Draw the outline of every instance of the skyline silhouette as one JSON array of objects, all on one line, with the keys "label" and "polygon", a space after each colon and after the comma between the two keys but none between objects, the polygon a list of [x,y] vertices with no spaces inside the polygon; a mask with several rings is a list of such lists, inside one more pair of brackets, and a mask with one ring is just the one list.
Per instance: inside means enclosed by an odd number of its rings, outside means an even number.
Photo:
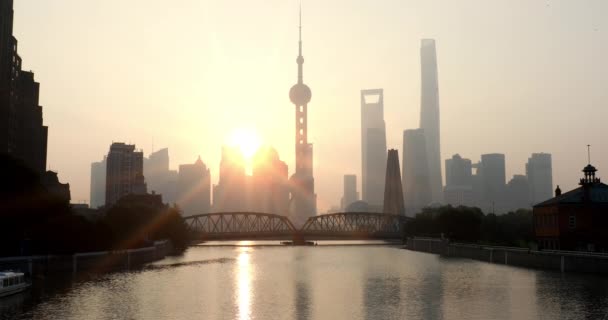
[{"label": "skyline silhouette", "polygon": [[[442,162],[457,153],[476,162],[481,154],[498,152],[506,154],[507,177],[523,173],[527,158],[534,152],[551,152],[554,160],[554,183],[571,190],[585,158],[585,144],[597,145],[594,159],[600,169],[608,157],[601,140],[601,120],[607,116],[602,104],[608,99],[601,87],[607,66],[599,60],[608,50],[600,36],[604,29],[598,15],[607,5],[597,2],[584,6],[555,1],[549,9],[541,3],[518,7],[505,1],[489,6],[480,1],[467,1],[460,5],[432,2],[421,4],[406,3],[402,9],[391,4],[373,5],[361,2],[341,3],[320,10],[321,3],[306,2],[303,9],[307,26],[307,82],[315,88],[315,107],[310,110],[310,140],[315,142],[315,174],[320,212],[340,202],[343,174],[360,171],[358,92],[365,87],[384,87],[387,147],[401,150],[401,131],[419,125],[419,40],[430,36],[437,41],[440,95],[442,110]],[[141,17],[127,18],[137,4],[127,4],[123,13],[112,11],[113,1],[91,4],[56,1],[52,4],[20,1],[15,4],[15,34],[18,39],[25,70],[33,69],[41,86],[41,105],[45,105],[45,124],[50,126],[48,167],[59,172],[61,181],[70,182],[74,202],[88,199],[90,162],[98,161],[111,141],[132,142],[149,152],[151,143],[172,149],[173,164],[190,163],[199,153],[210,166],[212,177],[217,177],[220,147],[231,132],[245,126],[255,128],[264,143],[275,146],[293,171],[292,139],[285,133],[293,131],[293,109],[285,95],[293,78],[293,35],[297,28],[297,4],[242,4],[254,14],[229,16],[228,4],[209,3],[208,7],[188,2],[163,14],[164,23],[156,26],[151,22],[163,12],[158,1],[141,7]],[[134,22],[147,28],[120,33],[121,26]],[[475,31],[473,25],[487,22],[487,30]],[[78,146],[79,154],[66,156],[72,147]],[[113,22],[105,29],[98,28],[106,19]],[[331,130],[337,118],[342,131]],[[576,21],[566,29],[559,21]],[[278,18],[258,20],[273,12]],[[118,114],[129,121],[113,121]],[[354,23],[359,18],[368,31]],[[160,62],[152,68],[150,62],[155,59]],[[387,24],[374,23],[382,17]],[[154,38],[170,39],[168,44]],[[487,16],[475,15],[481,9]],[[455,28],[458,22],[472,20]],[[491,21],[499,11],[500,19]],[[337,18],[337,9],[345,14]],[[582,116],[592,113],[592,120]],[[216,23],[220,17],[228,22]]]}]

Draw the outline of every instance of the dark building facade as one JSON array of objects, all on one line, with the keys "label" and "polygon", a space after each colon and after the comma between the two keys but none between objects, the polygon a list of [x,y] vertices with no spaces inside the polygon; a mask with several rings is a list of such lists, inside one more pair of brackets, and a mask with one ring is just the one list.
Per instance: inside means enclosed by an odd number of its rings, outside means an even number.
[{"label": "dark building facade", "polygon": [[135,145],[128,145],[124,143],[112,143],[107,159],[106,176],[106,206],[111,206],[118,202],[123,197],[130,194],[146,194],[147,190],[143,173],[143,152],[139,151],[135,151]]},{"label": "dark building facade", "polygon": [[580,187],[562,194],[558,185],[555,193],[555,197],[534,206],[533,209],[535,234],[540,248],[545,249],[608,252],[608,185],[601,183],[599,178],[595,178],[596,168],[589,164],[583,170],[584,176],[579,183]]},{"label": "dark building facade", "polygon": [[405,215],[405,210],[402,185],[398,151],[395,149],[390,149],[388,152],[386,169],[386,173],[384,193],[383,212],[388,214]]},{"label": "dark building facade", "polygon": [[22,61],[17,51],[17,41],[13,35],[13,0],[2,0],[0,4],[0,152],[7,153],[22,159],[33,169],[42,174],[46,169],[48,128],[43,125],[42,108],[39,104],[39,84],[35,82],[33,73],[22,71]]}]

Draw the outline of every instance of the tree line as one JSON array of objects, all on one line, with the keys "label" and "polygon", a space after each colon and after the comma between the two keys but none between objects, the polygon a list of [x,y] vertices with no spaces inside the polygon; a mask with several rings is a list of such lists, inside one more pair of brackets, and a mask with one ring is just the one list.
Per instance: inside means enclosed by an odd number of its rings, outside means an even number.
[{"label": "tree line", "polygon": [[40,174],[30,169],[21,161],[9,155],[0,154],[0,256],[10,256],[48,254],[69,254],[81,252],[132,249],[151,245],[155,240],[170,239],[176,248],[183,249],[188,245],[189,234],[178,207],[164,205],[156,206],[136,201],[132,201],[127,197],[109,209],[97,219],[89,219],[74,212],[69,203],[47,190],[41,182]]},{"label": "tree line", "polygon": [[404,230],[406,237],[418,236],[445,237],[453,241],[508,246],[528,247],[534,241],[533,218],[532,211],[527,209],[521,209],[501,215],[490,213],[485,215],[479,208],[462,206],[454,207],[449,205],[447,206],[425,208],[415,216],[413,220],[407,223]]}]

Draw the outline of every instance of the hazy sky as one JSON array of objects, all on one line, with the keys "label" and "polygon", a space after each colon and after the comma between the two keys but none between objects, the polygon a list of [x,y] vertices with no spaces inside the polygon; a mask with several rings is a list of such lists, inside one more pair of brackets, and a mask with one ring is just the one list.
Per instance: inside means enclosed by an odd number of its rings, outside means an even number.
[{"label": "hazy sky", "polygon": [[[402,130],[419,127],[420,84],[419,49],[421,38],[435,38],[437,43],[441,113],[442,160],[457,152],[476,162],[482,153],[506,153],[508,178],[525,172],[525,163],[531,152],[552,152],[554,182],[566,190],[575,187],[586,160],[586,144],[592,144],[592,162],[598,167],[600,176],[608,177],[608,155],[605,124],[608,118],[608,37],[608,1],[602,0],[407,0],[304,0],[303,4],[305,73],[304,79],[314,93],[309,108],[310,141],[314,143],[315,178],[320,211],[340,203],[343,173],[356,173],[360,180],[360,88],[384,88],[388,146],[402,150]],[[15,0],[15,31],[25,70],[33,70],[40,84],[45,124],[49,126],[48,165],[71,187],[73,202],[89,200],[90,162],[101,160],[113,140],[134,143],[148,154],[153,148],[169,147],[172,167],[194,162],[199,154],[212,170],[212,183],[217,183],[221,145],[240,127],[257,131],[265,143],[273,145],[294,172],[294,108],[288,98],[288,89],[296,82],[297,30],[298,1],[279,0],[127,0]]]}]

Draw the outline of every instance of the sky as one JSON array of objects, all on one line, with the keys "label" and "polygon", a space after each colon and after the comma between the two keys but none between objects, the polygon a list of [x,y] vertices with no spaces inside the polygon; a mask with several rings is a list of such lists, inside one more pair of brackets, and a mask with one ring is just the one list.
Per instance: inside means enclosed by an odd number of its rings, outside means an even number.
[{"label": "sky", "polygon": [[[420,38],[435,38],[438,58],[441,123],[441,155],[443,160],[457,153],[476,162],[485,153],[506,153],[507,180],[515,174],[525,174],[525,163],[532,152],[547,152],[553,154],[553,180],[564,190],[575,188],[587,162],[586,144],[592,144],[592,163],[598,168],[600,178],[608,167],[608,152],[604,126],[608,117],[608,73],[607,0],[303,0],[304,82],[312,88],[312,99],[309,105],[309,139],[314,145],[314,172],[320,212],[340,204],[343,174],[356,174],[361,176],[360,89],[383,88],[388,147],[402,150],[402,130],[420,127]],[[273,145],[293,173],[294,161],[295,108],[288,99],[288,90],[297,81],[297,51],[298,1],[274,0],[15,0],[15,34],[25,70],[32,70],[41,86],[40,100],[49,130],[48,167],[59,172],[60,181],[70,183],[73,202],[89,202],[90,164],[103,158],[113,141],[135,144],[146,153],[168,146],[172,168],[195,161],[199,155],[211,169],[213,183],[217,183],[221,145],[229,142],[233,132],[256,131],[263,143]]]}]

